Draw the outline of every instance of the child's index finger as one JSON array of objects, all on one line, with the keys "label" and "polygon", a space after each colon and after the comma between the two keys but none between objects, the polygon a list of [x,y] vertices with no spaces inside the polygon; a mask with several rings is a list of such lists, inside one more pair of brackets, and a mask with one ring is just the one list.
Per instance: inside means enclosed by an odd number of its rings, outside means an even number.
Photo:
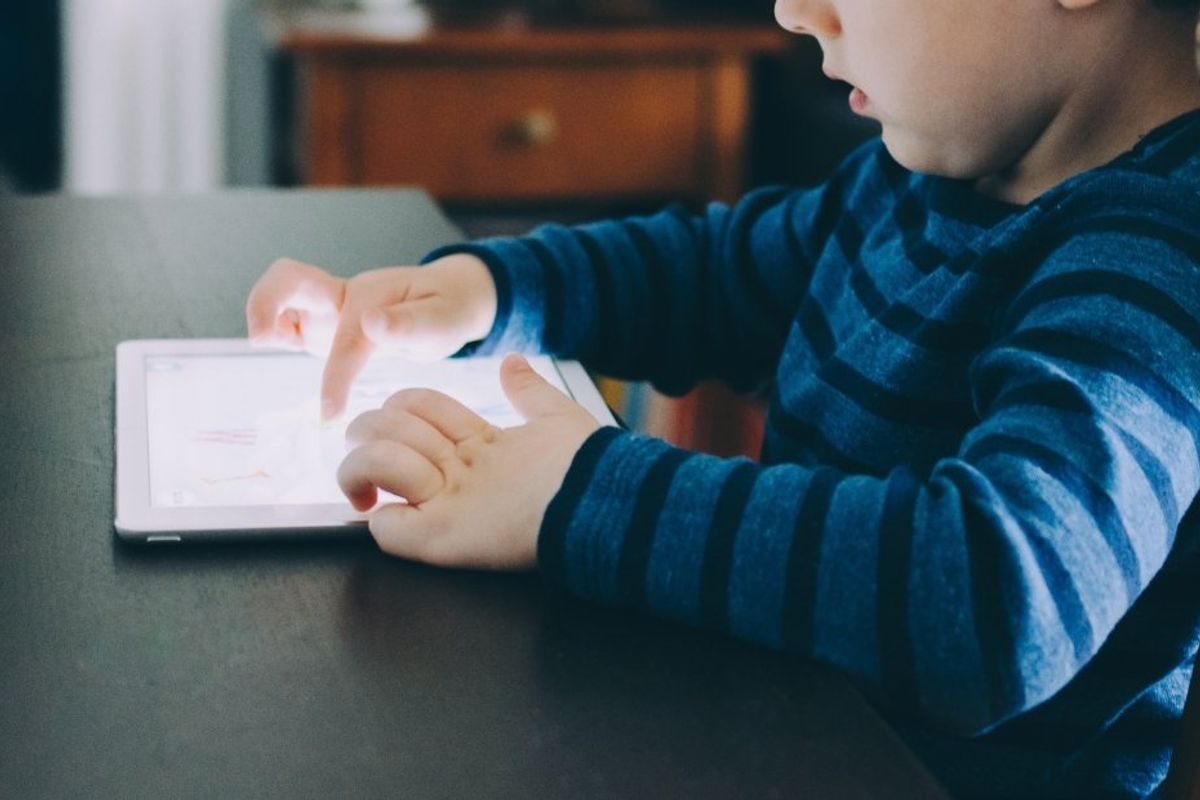
[{"label": "child's index finger", "polygon": [[334,419],[344,413],[351,386],[373,351],[374,345],[358,330],[356,322],[354,331],[344,331],[345,318],[334,337],[328,359],[323,370],[321,395],[322,421],[328,421]]}]

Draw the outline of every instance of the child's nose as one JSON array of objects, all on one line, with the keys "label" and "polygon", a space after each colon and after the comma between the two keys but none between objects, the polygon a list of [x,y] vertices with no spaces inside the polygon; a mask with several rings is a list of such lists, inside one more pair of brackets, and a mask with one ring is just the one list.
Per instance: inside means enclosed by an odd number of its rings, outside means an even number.
[{"label": "child's nose", "polygon": [[778,23],[785,29],[793,33],[810,35],[820,38],[831,38],[841,34],[841,25],[832,0],[775,0],[775,15]]}]

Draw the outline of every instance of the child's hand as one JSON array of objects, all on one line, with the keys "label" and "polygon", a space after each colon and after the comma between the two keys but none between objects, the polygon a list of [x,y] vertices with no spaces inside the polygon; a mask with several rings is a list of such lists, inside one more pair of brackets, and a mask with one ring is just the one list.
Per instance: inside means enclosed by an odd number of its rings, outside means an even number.
[{"label": "child's hand", "polygon": [[251,290],[246,309],[249,339],[253,344],[306,350],[328,358],[322,382],[322,415],[327,420],[342,414],[351,385],[376,347],[417,360],[434,360],[451,355],[470,342],[487,337],[495,319],[497,300],[495,284],[482,260],[465,253],[444,257],[424,267],[395,267],[368,271],[347,279],[337,278],[316,267],[289,259],[276,260]]},{"label": "child's hand", "polygon": [[546,508],[561,485],[576,452],[599,425],[587,411],[548,383],[521,357],[509,356],[501,366],[501,383],[512,405],[528,420],[524,426],[498,430],[449,396],[428,390],[406,390],[393,395],[380,410],[366,413],[354,420],[346,433],[350,452],[338,471],[339,485],[356,508],[365,511],[376,505],[378,488],[408,500],[381,506],[370,517],[370,530],[382,549],[391,554],[442,566],[496,569],[526,569],[536,566],[536,540]]}]

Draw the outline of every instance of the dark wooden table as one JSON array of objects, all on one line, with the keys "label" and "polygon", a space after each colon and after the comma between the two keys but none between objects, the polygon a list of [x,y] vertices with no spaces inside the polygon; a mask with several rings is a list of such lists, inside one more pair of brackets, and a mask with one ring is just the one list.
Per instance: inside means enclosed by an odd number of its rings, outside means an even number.
[{"label": "dark wooden table", "polygon": [[390,559],[365,542],[147,548],[122,544],[113,536],[113,348],[123,338],[238,336],[246,292],[271,259],[284,253],[344,272],[412,260],[458,234],[421,192],[240,192],[188,198],[0,200],[0,782],[2,797],[481,797],[896,798],[941,796],[934,782],[861,696],[840,676],[793,658],[621,612],[593,608],[542,588],[536,577],[444,572]]}]

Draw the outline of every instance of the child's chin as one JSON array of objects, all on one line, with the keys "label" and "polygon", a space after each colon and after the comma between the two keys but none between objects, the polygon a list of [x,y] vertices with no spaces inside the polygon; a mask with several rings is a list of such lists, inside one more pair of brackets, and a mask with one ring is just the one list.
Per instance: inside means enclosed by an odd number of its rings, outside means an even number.
[{"label": "child's chin", "polygon": [[904,168],[912,172],[957,179],[971,179],[977,177],[975,171],[962,164],[958,164],[945,152],[912,136],[907,136],[885,126],[882,135],[883,142],[891,157]]},{"label": "child's chin", "polygon": [[882,133],[882,141],[890,156],[899,164],[906,169],[913,172],[930,173],[934,172],[935,160],[931,158],[927,148],[923,148],[909,137],[904,136],[885,126]]}]

